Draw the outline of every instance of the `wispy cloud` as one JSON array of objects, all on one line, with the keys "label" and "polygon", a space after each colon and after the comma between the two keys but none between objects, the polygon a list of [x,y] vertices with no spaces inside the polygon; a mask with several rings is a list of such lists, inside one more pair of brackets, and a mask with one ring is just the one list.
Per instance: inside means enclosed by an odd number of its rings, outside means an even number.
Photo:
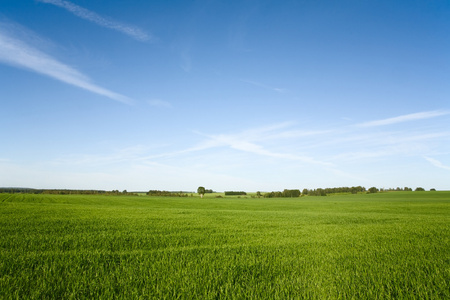
[{"label": "wispy cloud", "polygon": [[162,108],[172,108],[172,107],[171,103],[168,102],[163,100],[157,99],[151,99],[153,100],[148,100],[147,103],[152,106]]},{"label": "wispy cloud", "polygon": [[279,93],[286,93],[287,91],[287,89],[275,87],[263,84],[255,81],[250,80],[246,80],[242,79],[239,81],[246,83],[259,87],[269,90]]},{"label": "wispy cloud", "polygon": [[[59,61],[55,58],[30,45],[25,41],[16,37],[13,30],[21,30],[16,26],[3,26],[0,22],[0,62],[13,66],[33,71],[44,75],[91,92],[123,103],[130,104],[134,101],[123,95],[119,94],[97,85],[91,82],[90,78],[80,72],[74,68],[67,65]],[[24,36],[23,29],[21,35]],[[34,39],[31,36],[30,40]],[[10,30],[3,30],[7,28]]]},{"label": "wispy cloud", "polygon": [[190,53],[190,49],[185,49],[180,52],[180,57],[181,63],[180,61],[180,66],[184,71],[188,73],[191,71],[192,67],[192,61]]},{"label": "wispy cloud", "polygon": [[132,26],[101,16],[94,12],[82,7],[68,1],[62,0],[36,0],[39,2],[51,4],[65,9],[68,11],[81,18],[92,22],[100,26],[120,32],[140,41],[148,41],[152,39],[152,37],[141,29],[136,27]]},{"label": "wispy cloud", "polygon": [[192,150],[201,150],[218,147],[228,147],[232,149],[267,157],[277,158],[301,162],[310,164],[326,166],[332,166],[333,164],[315,159],[313,157],[296,153],[286,153],[270,150],[257,143],[259,142],[266,141],[271,139],[288,138],[292,138],[292,131],[279,131],[291,123],[284,123],[266,127],[244,131],[240,133],[232,134],[204,135],[208,139],[196,147]]},{"label": "wispy cloud", "polygon": [[343,128],[336,128],[325,130],[295,129],[295,124],[291,122],[287,122],[246,130],[235,133],[210,134],[196,133],[206,138],[195,146],[175,154],[176,155],[188,152],[201,151],[216,148],[227,148],[264,157],[280,159],[287,161],[296,161],[317,166],[327,167],[334,171],[337,166],[343,166],[356,163],[369,164],[375,160],[384,159],[393,159],[393,157],[414,157],[426,155],[438,147],[450,136],[450,132],[437,129],[414,127],[407,130],[376,132],[367,131],[362,134],[355,126],[347,126]]},{"label": "wispy cloud", "polygon": [[435,111],[429,111],[410,114],[379,120],[371,121],[359,124],[358,125],[358,126],[363,127],[369,127],[382,126],[412,121],[424,119],[427,119],[436,117],[450,114],[450,112],[446,111],[437,110]]},{"label": "wispy cloud", "polygon": [[411,129],[394,132],[385,131],[379,132],[367,132],[363,135],[351,131],[343,131],[330,139],[328,144],[322,144],[321,147],[327,147],[334,150],[331,157],[331,161],[350,162],[359,162],[364,163],[374,159],[378,159],[391,157],[407,157],[422,156],[431,151],[450,136],[450,132],[443,131],[439,132],[431,132],[418,130],[417,128],[409,128]]},{"label": "wispy cloud", "polygon": [[[333,167],[332,163],[318,160],[311,156],[298,153],[291,153],[271,150],[269,146],[263,146],[264,143],[279,145],[278,141],[273,144],[273,140],[282,139],[294,139],[297,137],[303,137],[305,133],[292,131],[283,131],[282,129],[293,123],[286,122],[269,126],[246,130],[233,134],[220,134],[210,135],[197,132],[193,132],[198,135],[203,136],[205,139],[195,145],[184,149],[168,152],[148,155],[144,155],[139,158],[141,161],[158,159],[171,158],[197,152],[218,148],[231,149],[246,153],[255,154],[262,157],[266,157],[282,159],[288,161],[295,161],[315,165],[320,165],[326,167]],[[324,134],[319,131],[315,133],[308,131],[307,136]]]},{"label": "wispy cloud", "polygon": [[445,165],[441,162],[435,159],[428,157],[424,157],[426,160],[436,167],[441,168],[446,170],[450,170],[450,166],[447,166]]},{"label": "wispy cloud", "polygon": [[143,160],[142,158],[144,153],[149,150],[145,147],[139,145],[132,147],[128,147],[121,149],[116,149],[111,152],[107,153],[95,154],[79,154],[71,155],[59,158],[47,163],[56,165],[87,166],[110,165],[124,163],[130,163]]},{"label": "wispy cloud", "polygon": [[[51,168],[82,170],[109,170],[111,174],[119,170],[129,169],[129,176],[142,180],[134,173],[142,171],[146,178],[154,175],[157,182],[162,173],[171,178],[180,178],[179,182],[193,181],[192,172],[198,172],[198,180],[203,182],[211,180],[211,186],[218,185],[211,179],[223,176],[234,182],[255,181],[251,183],[256,189],[282,183],[294,186],[299,183],[311,185],[331,174],[324,184],[330,185],[372,184],[375,177],[382,176],[381,183],[385,178],[403,173],[408,167],[407,162],[417,163],[417,159],[424,159],[436,167],[450,171],[450,167],[431,157],[442,147],[450,133],[443,130],[438,132],[435,128],[418,126],[393,132],[385,130],[364,130],[364,134],[354,126],[324,130],[300,129],[294,122],[285,122],[234,132],[207,134],[195,132],[191,140],[196,141],[186,147],[185,142],[178,144],[174,141],[158,145],[129,147],[121,149],[112,150],[108,147],[103,153],[67,156],[44,165]],[[169,168],[179,173],[174,177],[167,174]],[[403,162],[402,168],[398,168],[397,160]],[[230,181],[219,183],[228,186]],[[195,181],[188,184],[196,185]],[[365,168],[362,172],[360,166]]]}]

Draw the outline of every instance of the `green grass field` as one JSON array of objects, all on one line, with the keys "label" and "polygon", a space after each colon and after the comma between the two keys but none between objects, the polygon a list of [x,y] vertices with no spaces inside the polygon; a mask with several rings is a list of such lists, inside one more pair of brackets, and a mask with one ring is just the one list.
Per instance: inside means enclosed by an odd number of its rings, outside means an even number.
[{"label": "green grass field", "polygon": [[282,199],[222,198],[172,198],[107,196],[0,194],[0,299],[112,299],[117,298],[140,299],[242,299],[246,298],[273,299],[305,298],[312,299],[450,299],[450,192],[393,192],[389,193]]}]

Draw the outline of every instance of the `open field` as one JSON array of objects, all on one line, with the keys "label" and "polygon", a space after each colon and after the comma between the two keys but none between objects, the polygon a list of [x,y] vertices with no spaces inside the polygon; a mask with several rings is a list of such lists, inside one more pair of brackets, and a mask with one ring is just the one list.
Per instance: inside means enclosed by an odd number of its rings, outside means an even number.
[{"label": "open field", "polygon": [[185,198],[112,196],[0,194],[0,298],[40,299],[127,298],[184,299],[301,298],[324,299],[330,298],[393,299],[450,299],[450,192],[392,192],[390,193],[273,199],[206,198],[190,197]]}]

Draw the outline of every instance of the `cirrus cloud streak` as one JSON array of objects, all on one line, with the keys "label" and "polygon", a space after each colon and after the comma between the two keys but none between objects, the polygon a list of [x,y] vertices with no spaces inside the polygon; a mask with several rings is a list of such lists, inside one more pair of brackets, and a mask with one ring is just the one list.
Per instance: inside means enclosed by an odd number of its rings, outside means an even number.
[{"label": "cirrus cloud streak", "polygon": [[[90,78],[80,72],[74,68],[67,65],[59,61],[55,58],[30,45],[25,41],[16,37],[13,31],[18,30],[25,32],[26,30],[10,24],[0,23],[0,62],[12,66],[29,70],[41,74],[77,87],[122,103],[131,104],[133,100],[125,96],[97,85],[91,82]],[[3,28],[8,28],[13,30],[6,30]],[[34,39],[31,36],[30,40]]]},{"label": "cirrus cloud streak", "polygon": [[94,23],[100,26],[120,32],[125,34],[137,40],[142,41],[148,41],[152,38],[142,30],[136,27],[128,25],[109,19],[89,10],[68,1],[60,0],[37,0],[40,2],[54,5],[63,8],[72,13],[76,16]]},{"label": "cirrus cloud streak", "polygon": [[424,119],[427,119],[436,117],[450,114],[450,112],[446,111],[437,110],[435,111],[429,111],[410,114],[379,120],[371,121],[359,124],[360,127],[370,127],[390,125],[394,124]]},{"label": "cirrus cloud streak", "polygon": [[426,160],[436,167],[441,168],[447,170],[449,170],[450,172],[450,166],[447,166],[445,165],[441,162],[435,159],[428,157],[424,157]]}]

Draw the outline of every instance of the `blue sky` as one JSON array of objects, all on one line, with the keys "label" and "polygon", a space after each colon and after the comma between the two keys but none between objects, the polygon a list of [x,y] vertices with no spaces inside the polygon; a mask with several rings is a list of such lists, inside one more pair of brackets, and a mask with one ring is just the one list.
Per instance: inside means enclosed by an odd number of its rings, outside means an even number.
[{"label": "blue sky", "polygon": [[199,185],[218,191],[231,190],[260,191],[347,186],[390,188],[400,187],[450,189],[450,1],[307,1],[197,1],[1,0],[0,5],[0,132],[0,186],[147,191],[151,189],[195,191]]}]

